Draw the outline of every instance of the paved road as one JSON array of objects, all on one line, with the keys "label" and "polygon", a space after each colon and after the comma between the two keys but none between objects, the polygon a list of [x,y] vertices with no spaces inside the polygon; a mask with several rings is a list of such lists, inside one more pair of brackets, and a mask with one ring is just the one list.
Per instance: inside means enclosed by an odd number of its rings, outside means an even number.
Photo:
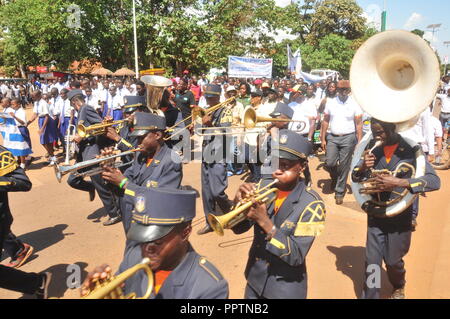
[{"label": "paved road", "polygon": [[[108,262],[116,270],[123,255],[125,235],[121,224],[105,227],[101,224],[107,217],[97,196],[94,202],[89,202],[88,194],[71,189],[64,178],[61,184],[56,181],[53,168],[44,166],[44,160],[37,160],[27,173],[34,184],[29,193],[10,193],[10,203],[14,218],[13,230],[21,239],[35,247],[35,253],[31,261],[20,268],[25,271],[52,271],[54,279],[50,287],[50,296],[61,298],[78,298],[78,290],[68,288],[75,273],[72,265],[77,265],[82,278],[97,265]],[[314,187],[324,198],[327,209],[326,232],[315,241],[307,259],[309,278],[308,298],[357,298],[362,288],[366,229],[366,216],[360,210],[352,195],[347,195],[343,206],[337,207],[329,190],[329,181],[318,160],[314,158],[311,162]],[[407,281],[406,295],[410,298],[450,298],[449,250],[450,236],[450,210],[448,198],[450,191],[450,171],[441,171],[440,175],[444,184],[440,191],[421,198],[418,230],[413,235],[412,247],[406,259]],[[236,236],[228,231],[223,238],[212,233],[197,237],[196,232],[203,224],[203,213],[200,197],[197,202],[197,215],[191,240],[195,249],[214,263],[229,281],[231,298],[243,298],[245,283],[244,273],[252,232]],[[184,176],[183,185],[189,185],[200,192],[200,166],[197,162],[184,165]],[[43,156],[45,152],[38,140],[36,123],[30,127],[36,157]],[[233,194],[242,182],[240,176],[234,176],[229,179],[228,195]],[[0,289],[0,298],[29,298],[21,294]],[[387,297],[392,291],[383,272],[383,296]]]}]

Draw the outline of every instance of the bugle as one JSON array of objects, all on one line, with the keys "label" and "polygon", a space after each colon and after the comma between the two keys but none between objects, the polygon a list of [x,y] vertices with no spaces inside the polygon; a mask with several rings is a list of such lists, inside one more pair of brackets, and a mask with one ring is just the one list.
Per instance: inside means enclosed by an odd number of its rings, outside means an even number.
[{"label": "bugle", "polygon": [[[97,283],[97,286],[85,296],[82,297],[82,299],[148,299],[153,291],[154,283],[154,278],[153,273],[149,265],[151,260],[148,258],[144,258],[140,263],[130,268],[116,276],[114,276],[109,279],[104,283]],[[137,297],[135,292],[125,295],[121,287],[122,284],[140,270],[144,270],[148,278],[147,289],[145,295],[141,297]]]},{"label": "bugle", "polygon": [[127,122],[130,120],[127,119],[123,120],[113,121],[96,124],[86,127],[82,124],[77,125],[77,131],[78,135],[82,138],[87,138],[93,136],[101,135],[106,134],[108,128],[112,126],[121,124],[122,123]]},{"label": "bugle", "polygon": [[258,202],[261,201],[265,203],[269,201],[270,199],[269,195],[277,192],[279,190],[276,188],[272,188],[272,186],[279,182],[277,179],[271,183],[255,192],[255,196],[248,198],[242,200],[233,210],[226,214],[221,216],[217,216],[213,214],[208,214],[208,221],[213,230],[219,235],[222,236],[224,235],[224,229],[228,229],[232,228],[240,223],[245,220],[246,216],[245,212],[252,206],[254,201]]},{"label": "bugle", "polygon": [[[101,173],[104,170],[100,167],[95,167],[89,170],[83,171],[83,169],[90,167],[99,165],[106,162],[109,162],[116,159],[116,158],[132,154],[141,151],[141,148],[132,150],[113,155],[107,157],[94,159],[81,162],[70,166],[62,165],[55,165],[54,167],[57,180],[61,182],[63,176],[69,174],[73,174],[77,177],[93,176]],[[118,168],[129,164],[133,161],[125,162],[118,161],[113,163],[112,168]]]}]

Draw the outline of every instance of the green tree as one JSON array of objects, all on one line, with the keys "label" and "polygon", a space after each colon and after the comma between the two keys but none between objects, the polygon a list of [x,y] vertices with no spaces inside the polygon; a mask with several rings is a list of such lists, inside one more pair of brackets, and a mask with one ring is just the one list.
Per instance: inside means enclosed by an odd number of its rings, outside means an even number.
[{"label": "green tree", "polygon": [[413,33],[421,37],[422,39],[425,33],[425,31],[419,29],[415,29],[411,31]]},{"label": "green tree", "polygon": [[323,1],[317,2],[315,11],[312,16],[311,28],[306,40],[310,45],[317,45],[321,39],[330,34],[335,34],[340,35],[350,40],[354,40],[363,36],[367,28],[366,24],[366,20],[363,16],[363,9],[357,4],[355,0],[325,0]]}]

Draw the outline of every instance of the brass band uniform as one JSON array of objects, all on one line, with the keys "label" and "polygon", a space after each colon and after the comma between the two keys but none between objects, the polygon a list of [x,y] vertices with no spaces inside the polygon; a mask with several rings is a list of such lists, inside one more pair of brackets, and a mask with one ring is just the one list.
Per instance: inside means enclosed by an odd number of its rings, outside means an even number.
[{"label": "brass band uniform", "polygon": [[[119,209],[117,201],[113,194],[111,189],[104,182],[99,174],[90,177],[92,182],[85,181],[82,177],[71,174],[68,179],[68,184],[73,188],[80,190],[85,191],[90,193],[90,199],[93,200],[95,195],[95,190],[97,191],[105,209],[110,218],[103,224],[106,226],[114,224],[120,221]],[[78,121],[78,125],[82,124],[86,127],[96,124],[101,123],[102,119],[93,107],[85,104],[83,95],[81,90],[73,90],[68,93],[68,98],[79,113]],[[80,140],[78,144],[79,148],[77,155],[77,162],[81,162],[93,159],[100,154],[99,150],[112,145],[112,141],[104,136],[92,136]]]},{"label": "brass band uniform", "polygon": [[[278,168],[274,167],[274,172],[270,180],[264,179],[260,182],[263,187],[275,179],[279,180],[275,185],[278,189],[278,193],[271,203],[263,204],[256,204],[247,214],[247,220],[234,227],[233,231],[238,234],[247,231],[254,225],[254,238],[250,251],[245,273],[247,284],[245,292],[245,299],[302,299],[307,297],[307,284],[306,257],[315,239],[324,230],[325,212],[324,203],[318,194],[305,184],[300,175],[307,166],[307,157],[311,150],[311,146],[306,139],[291,131],[284,129],[280,131],[279,149],[274,149],[272,156],[279,156]],[[250,184],[244,184],[237,193],[249,190]],[[275,162],[274,158],[271,165]]]}]

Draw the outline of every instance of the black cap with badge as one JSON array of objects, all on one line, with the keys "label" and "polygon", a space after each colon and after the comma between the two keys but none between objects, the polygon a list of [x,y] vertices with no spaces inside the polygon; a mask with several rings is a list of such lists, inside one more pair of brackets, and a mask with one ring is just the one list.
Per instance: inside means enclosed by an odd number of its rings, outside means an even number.
[{"label": "black cap with badge", "polygon": [[217,97],[219,97],[221,94],[222,90],[220,85],[214,84],[209,84],[205,86],[205,90],[204,95],[206,98]]},{"label": "black cap with badge", "polygon": [[127,239],[142,243],[151,242],[162,238],[168,234],[174,229],[176,225],[191,221],[194,219],[196,211],[196,192],[189,190],[170,189],[164,188],[151,188],[138,195],[135,198],[133,215],[131,225],[127,233]]},{"label": "black cap with badge", "polygon": [[70,102],[75,96],[83,96],[81,97],[85,98],[85,95],[84,95],[82,90],[80,89],[73,89],[75,90],[71,90],[67,93],[67,97]]},{"label": "black cap with badge", "polygon": [[294,113],[293,109],[286,104],[281,102],[278,102],[274,110],[270,115],[271,117],[276,118],[282,115],[284,115],[291,120],[294,114]]},{"label": "black cap with badge", "polygon": [[137,110],[137,109],[146,105],[146,101],[144,96],[126,96],[122,99],[124,100],[123,111],[123,112],[127,113],[131,113]]},{"label": "black cap with badge", "polygon": [[152,131],[162,131],[166,130],[166,122],[165,118],[151,113],[137,112],[135,115],[134,121],[133,132],[129,135],[135,137],[143,136]]},{"label": "black cap with badge", "polygon": [[276,150],[274,153],[278,152],[280,159],[295,160],[304,159],[306,160],[312,151],[312,146],[310,142],[302,136],[290,130],[286,129],[281,129],[279,132],[279,145],[274,149]]}]

